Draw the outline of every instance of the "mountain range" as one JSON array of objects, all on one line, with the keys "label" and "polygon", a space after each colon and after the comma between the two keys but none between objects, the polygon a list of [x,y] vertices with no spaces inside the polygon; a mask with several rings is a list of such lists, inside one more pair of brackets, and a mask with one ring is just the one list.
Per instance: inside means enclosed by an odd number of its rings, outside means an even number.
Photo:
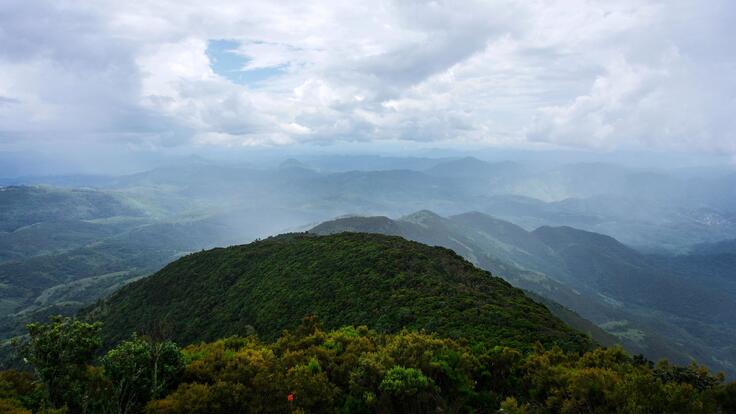
[{"label": "mountain range", "polygon": [[732,373],[735,358],[732,313],[735,286],[733,241],[736,237],[735,176],[731,170],[648,170],[601,163],[550,164],[525,161],[488,162],[474,158],[365,157],[296,158],[272,165],[218,164],[199,158],[123,176],[13,177],[0,179],[0,238],[0,339],[22,334],[24,324],[57,313],[71,315],[133,281],[154,273],[181,256],[204,249],[239,244],[289,231],[304,231],[333,218],[346,216],[385,217],[350,225],[357,230],[390,234],[452,249],[475,264],[532,293],[562,319],[603,343],[623,342],[632,352],[684,362],[692,358]]},{"label": "mountain range", "polygon": [[[530,232],[509,222],[476,212],[447,217],[442,217],[429,211],[422,211],[394,220],[384,217],[346,217],[322,223],[309,231],[318,234],[332,234],[357,231],[397,235],[428,244],[450,248],[476,265],[504,278],[514,285],[561,304],[613,335],[633,353],[642,353],[651,359],[666,358],[684,363],[694,359],[730,373],[734,373],[734,324],[731,316],[736,309],[736,303],[732,300],[734,280],[721,271],[713,279],[690,272],[702,261],[702,253],[672,256],[642,254],[608,236],[572,228],[543,226]],[[723,261],[733,257],[725,253]]]}]

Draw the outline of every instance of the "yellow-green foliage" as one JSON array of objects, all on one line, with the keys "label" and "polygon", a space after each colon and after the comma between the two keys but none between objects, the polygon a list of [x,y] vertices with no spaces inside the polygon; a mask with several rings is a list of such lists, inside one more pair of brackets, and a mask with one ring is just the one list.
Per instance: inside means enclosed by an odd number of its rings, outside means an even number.
[{"label": "yellow-green foliage", "polygon": [[[736,384],[724,384],[723,375],[713,375],[701,366],[677,367],[665,362],[654,364],[639,357],[631,357],[620,348],[598,349],[584,353],[563,350],[556,346],[546,349],[540,343],[528,351],[441,337],[421,331],[403,330],[394,334],[381,333],[362,326],[323,331],[315,318],[309,317],[293,332],[286,331],[274,342],[264,342],[252,337],[232,337],[179,349],[175,344],[136,336],[121,343],[100,358],[92,357],[99,339],[99,326],[57,317],[48,324],[31,326],[34,338],[28,345],[35,373],[0,371],[0,412],[17,413],[146,413],[153,414],[200,413],[369,413],[492,412],[536,414],[557,413],[592,413],[649,414],[664,413],[723,414],[736,412]],[[43,352],[65,357],[41,358]],[[63,329],[65,341],[55,341]],[[58,391],[64,378],[63,393]]]},{"label": "yellow-green foliage", "polygon": [[0,371],[0,413],[17,414],[32,412],[24,407],[33,405],[33,398],[39,395],[40,389],[34,382],[34,378],[30,373],[13,370]]},{"label": "yellow-green foliage", "polygon": [[665,363],[654,365],[641,359],[632,358],[619,348],[599,349],[581,355],[556,348],[545,350],[540,346],[533,352],[525,354],[510,348],[471,346],[463,342],[414,331],[403,331],[396,334],[381,334],[364,327],[347,327],[326,333],[310,322],[311,332],[286,333],[272,343],[264,343],[252,338],[227,338],[210,343],[189,346],[183,350],[187,366],[179,387],[165,398],[150,402],[146,409],[148,413],[316,412],[496,412],[501,408],[508,413],[728,413],[735,397],[733,385],[723,385],[723,377],[710,375],[702,366],[674,367]]}]

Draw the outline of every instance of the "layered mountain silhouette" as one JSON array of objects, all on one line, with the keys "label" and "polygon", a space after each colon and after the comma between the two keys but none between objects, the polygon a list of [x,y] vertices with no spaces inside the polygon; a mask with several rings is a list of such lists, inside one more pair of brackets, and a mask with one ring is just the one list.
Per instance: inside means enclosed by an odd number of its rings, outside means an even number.
[{"label": "layered mountain silhouette", "polygon": [[[724,337],[734,338],[732,315],[736,307],[725,284],[709,284],[696,275],[678,270],[678,262],[683,268],[690,266],[693,271],[703,253],[677,256],[657,256],[643,254],[608,236],[565,226],[557,227],[543,226],[531,231],[506,221],[475,212],[446,217],[424,210],[393,220],[386,217],[345,217],[320,224],[309,231],[318,234],[331,234],[354,231],[369,232],[397,235],[424,243],[450,248],[480,267],[506,279],[514,285],[547,299],[549,307],[562,317],[561,309],[568,308],[583,317],[566,321],[584,331],[584,320],[588,319],[623,343],[631,352],[644,354],[653,359],[664,357],[682,362],[696,358],[717,368],[731,372],[736,356]],[[728,266],[729,260],[727,243],[721,243],[715,251],[721,253],[721,266]],[[606,342],[606,336],[587,330],[602,342]],[[708,355],[718,355],[720,359],[707,359]],[[701,250],[711,251],[704,245]]]}]

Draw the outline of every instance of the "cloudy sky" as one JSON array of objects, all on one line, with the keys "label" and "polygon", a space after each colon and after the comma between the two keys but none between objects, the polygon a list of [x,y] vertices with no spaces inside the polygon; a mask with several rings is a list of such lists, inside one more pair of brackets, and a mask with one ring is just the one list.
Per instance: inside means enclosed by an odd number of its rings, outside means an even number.
[{"label": "cloudy sky", "polygon": [[0,151],[50,147],[117,146],[136,149],[266,147],[361,142],[381,145],[397,141],[430,146],[538,148],[577,148],[605,151],[634,148],[736,155],[736,3],[730,0],[604,1],[553,0],[513,2],[497,1],[250,1],[152,0],[148,1],[4,0],[0,3]]}]

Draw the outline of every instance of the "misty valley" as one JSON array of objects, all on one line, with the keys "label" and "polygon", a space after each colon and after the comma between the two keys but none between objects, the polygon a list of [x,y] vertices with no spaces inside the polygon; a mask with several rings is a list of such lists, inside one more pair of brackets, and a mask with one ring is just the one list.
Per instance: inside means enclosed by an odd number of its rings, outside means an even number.
[{"label": "misty valley", "polygon": [[736,414],[736,49],[735,0],[497,0],[263,1],[241,0],[0,0],[0,414]]},{"label": "misty valley", "polygon": [[[17,343],[28,340],[26,324],[46,324],[53,315],[103,322],[101,347],[108,348],[135,333],[157,332],[183,346],[229,337],[255,335],[263,340],[277,340],[283,329],[295,332],[304,317],[313,315],[325,329],[364,325],[381,333],[398,334],[403,329],[417,329],[445,337],[509,346],[522,352],[536,341],[572,352],[603,346],[653,361],[664,359],[682,367],[694,362],[736,378],[736,197],[736,172],[717,169],[647,169],[607,163],[561,163],[541,166],[529,161],[485,161],[471,157],[415,158],[367,156],[322,156],[263,165],[237,165],[192,158],[141,173],[117,176],[8,177],[0,190],[0,330],[3,365],[21,368]],[[442,246],[479,272],[474,278],[509,282],[524,299],[540,306],[557,322],[541,322],[539,329],[520,322],[532,316],[486,309],[491,298],[463,299],[468,305],[452,305],[452,283],[438,276],[447,286],[429,295],[434,266],[413,268],[427,253],[406,254],[406,258],[391,258],[385,235],[415,242],[425,246]],[[371,273],[371,265],[343,262],[352,256],[384,263],[381,274]],[[215,248],[235,245],[254,252],[223,255]],[[261,243],[269,243],[274,257],[259,265]],[[372,239],[334,239],[319,247],[321,238],[368,234]],[[399,296],[377,297],[378,292],[411,292]],[[358,311],[385,300],[389,301],[371,312]],[[249,276],[228,276],[239,268]],[[349,255],[319,257],[343,250]],[[389,256],[370,259],[379,250]],[[199,264],[185,264],[202,254]],[[500,285],[482,292],[499,292]],[[500,305],[510,310],[522,305]]]}]

